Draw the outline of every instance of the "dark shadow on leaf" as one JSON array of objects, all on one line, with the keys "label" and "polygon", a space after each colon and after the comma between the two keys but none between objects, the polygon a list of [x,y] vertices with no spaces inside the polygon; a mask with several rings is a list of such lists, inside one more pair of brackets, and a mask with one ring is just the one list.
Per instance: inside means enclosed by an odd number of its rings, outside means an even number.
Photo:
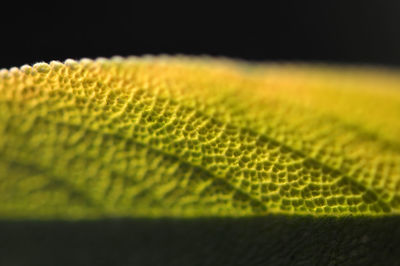
[{"label": "dark shadow on leaf", "polygon": [[357,217],[337,218],[327,217],[323,218],[278,216],[242,218],[156,219],[110,219],[87,221],[0,221],[0,265],[14,266],[35,265],[86,265],[259,265],[396,265],[400,260],[400,217],[383,217],[377,218]]}]

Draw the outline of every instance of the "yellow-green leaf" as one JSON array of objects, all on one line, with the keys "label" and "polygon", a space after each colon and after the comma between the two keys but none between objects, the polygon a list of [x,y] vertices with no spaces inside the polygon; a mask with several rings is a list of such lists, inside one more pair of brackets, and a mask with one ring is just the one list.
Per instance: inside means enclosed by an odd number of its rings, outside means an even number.
[{"label": "yellow-green leaf", "polygon": [[66,219],[108,217],[154,217],[247,216],[273,214],[345,216],[352,215],[397,215],[400,211],[400,79],[397,71],[370,68],[332,67],[324,65],[278,64],[252,64],[221,59],[176,57],[141,58],[88,60],[44,63],[1,71],[0,83],[0,218],[59,218]]},{"label": "yellow-green leaf", "polygon": [[400,249],[400,78],[398,70],[368,67],[333,66],[318,64],[282,64],[250,63],[225,59],[178,57],[117,58],[44,63],[0,71],[0,265],[385,265],[398,265]]}]

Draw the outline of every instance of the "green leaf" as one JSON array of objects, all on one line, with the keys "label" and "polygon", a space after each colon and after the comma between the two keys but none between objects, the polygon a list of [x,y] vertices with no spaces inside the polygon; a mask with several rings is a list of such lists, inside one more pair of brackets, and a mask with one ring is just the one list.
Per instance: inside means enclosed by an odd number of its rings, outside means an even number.
[{"label": "green leaf", "polygon": [[[278,229],[276,219],[301,220],[303,225],[327,223],[337,226],[351,216],[359,222],[363,219],[380,228],[386,219],[397,219],[400,211],[400,76],[396,70],[361,67],[295,64],[256,64],[223,59],[179,57],[118,58],[44,63],[0,71],[0,221],[25,221],[96,220],[105,218],[176,219],[229,219],[266,219],[272,231]],[[291,223],[285,234],[296,235],[299,229]],[[362,240],[364,231],[355,229],[352,236]],[[346,230],[353,231],[357,222],[350,222]],[[398,221],[391,223],[390,231]],[[313,245],[315,253],[318,245]]]},{"label": "green leaf", "polygon": [[67,219],[100,217],[161,216],[186,217],[209,216],[243,216],[276,213],[326,215],[379,215],[400,213],[400,147],[398,139],[400,135],[400,79],[392,73],[367,69],[337,69],[325,66],[287,65],[249,65],[226,60],[175,58],[117,58],[113,60],[91,60],[43,63],[2,72],[0,92],[0,202],[0,216],[6,218],[60,218]]}]

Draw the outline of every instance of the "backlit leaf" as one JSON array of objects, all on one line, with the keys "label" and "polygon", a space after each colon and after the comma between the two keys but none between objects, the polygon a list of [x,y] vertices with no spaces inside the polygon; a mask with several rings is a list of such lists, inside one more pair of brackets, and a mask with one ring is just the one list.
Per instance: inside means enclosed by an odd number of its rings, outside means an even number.
[{"label": "backlit leaf", "polygon": [[400,211],[400,79],[398,73],[393,70],[293,64],[252,64],[222,59],[175,57],[146,57],[103,59],[44,63],[1,71],[0,81],[0,218],[74,219],[104,217],[158,217],[247,216],[273,214],[341,216],[356,215],[397,215]]}]

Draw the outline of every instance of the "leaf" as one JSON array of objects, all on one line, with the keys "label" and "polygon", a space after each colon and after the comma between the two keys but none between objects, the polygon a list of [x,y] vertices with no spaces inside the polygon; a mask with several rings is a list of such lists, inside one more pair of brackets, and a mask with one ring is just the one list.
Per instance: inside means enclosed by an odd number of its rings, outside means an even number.
[{"label": "leaf", "polygon": [[226,59],[179,57],[116,58],[43,63],[0,71],[0,236],[0,265],[11,265],[161,265],[257,265],[261,264],[280,265],[396,265],[399,260],[400,234],[400,78],[398,71],[383,68],[296,64],[250,63]]},{"label": "leaf", "polygon": [[223,59],[177,57],[150,57],[122,59],[117,57],[110,60],[103,59],[44,63],[1,71],[0,83],[0,217],[8,218],[76,219],[102,217],[160,217],[239,216],[274,214],[304,214],[336,216],[398,214],[400,209],[400,78],[395,71],[368,68],[332,67],[324,65],[251,64]]}]

